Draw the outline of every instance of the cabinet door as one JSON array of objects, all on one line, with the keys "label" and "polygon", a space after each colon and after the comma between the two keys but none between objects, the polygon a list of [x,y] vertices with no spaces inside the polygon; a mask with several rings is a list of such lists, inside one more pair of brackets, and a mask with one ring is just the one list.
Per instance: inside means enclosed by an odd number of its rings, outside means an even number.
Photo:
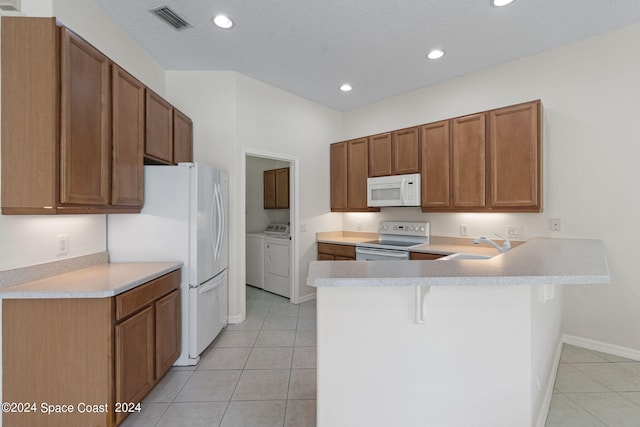
[{"label": "cabinet door", "polygon": [[146,128],[145,151],[145,156],[153,162],[168,164],[173,164],[173,111],[171,105],[158,95],[148,89],[146,91]]},{"label": "cabinet door", "polygon": [[42,214],[58,203],[58,195],[59,105],[59,61],[58,57],[59,31],[54,18],[34,18],[19,16],[3,16],[0,28],[1,69],[0,74],[1,110],[0,115],[2,122],[0,127],[1,153],[0,157],[2,178],[0,182],[2,202],[2,214],[25,213]]},{"label": "cabinet door", "polygon": [[490,193],[491,207],[499,209],[510,208],[526,208],[531,211],[539,211],[541,206],[540,199],[540,147],[539,114],[540,103],[536,102],[489,111],[489,126],[490,180],[491,184]]},{"label": "cabinet door", "polygon": [[368,155],[367,138],[363,138],[354,140],[348,142],[348,162],[347,187],[348,205],[349,209],[358,210],[367,210],[367,189],[368,167]]},{"label": "cabinet door", "polygon": [[275,170],[275,194],[276,198],[275,203],[277,209],[289,209],[289,168],[281,168]]},{"label": "cabinet door", "polygon": [[442,121],[435,123],[423,126],[421,130],[421,181],[422,200],[421,204],[423,209],[444,208],[450,208],[450,121]]},{"label": "cabinet door", "polygon": [[61,204],[84,205],[109,205],[111,145],[110,96],[110,64],[109,59],[92,46],[69,30],[63,27],[61,31],[61,99],[60,158],[60,200]]},{"label": "cabinet door", "polygon": [[420,164],[419,135],[421,130],[417,127],[392,132],[392,155],[393,163],[392,174],[396,175],[418,173]]},{"label": "cabinet door", "polygon": [[482,209],[486,206],[486,160],[485,125],[485,114],[481,113],[459,118],[452,120],[452,180],[453,208]]},{"label": "cabinet door", "polygon": [[393,174],[392,161],[392,137],[390,132],[378,135],[372,136],[368,138],[368,177],[387,176]]},{"label": "cabinet door", "polygon": [[193,138],[192,123],[191,119],[179,111],[175,109],[173,111],[173,163],[186,162],[193,162]]},{"label": "cabinet door", "polygon": [[143,198],[143,161],[144,139],[144,109],[145,97],[143,84],[116,65],[112,66],[112,102],[113,106],[112,119],[113,130],[112,134],[113,152],[111,205],[135,206],[142,207]]},{"label": "cabinet door", "polygon": [[155,351],[156,357],[156,380],[162,377],[170,368],[180,354],[181,343],[180,336],[180,291],[176,290],[155,302],[155,328],[156,347]]},{"label": "cabinet door", "polygon": [[444,255],[438,254],[428,253],[414,252],[410,252],[410,260],[436,260],[440,258],[444,257]]},{"label": "cabinet door", "polygon": [[355,251],[355,247],[351,245],[345,245],[328,243],[318,242],[318,260],[354,260],[356,256]]},{"label": "cabinet door", "polygon": [[263,172],[263,197],[264,209],[276,209],[276,174],[275,170],[267,170]]},{"label": "cabinet door", "polygon": [[[115,326],[115,339],[116,357],[115,361],[116,377],[116,389],[115,402],[138,402],[150,391],[154,384],[154,348],[154,320],[153,307],[149,306],[142,311]],[[123,414],[116,414],[117,423],[124,418]]]},{"label": "cabinet door", "polygon": [[331,211],[342,211],[347,210],[348,206],[347,199],[347,166],[348,162],[347,157],[347,142],[336,143],[330,145],[330,173]]}]

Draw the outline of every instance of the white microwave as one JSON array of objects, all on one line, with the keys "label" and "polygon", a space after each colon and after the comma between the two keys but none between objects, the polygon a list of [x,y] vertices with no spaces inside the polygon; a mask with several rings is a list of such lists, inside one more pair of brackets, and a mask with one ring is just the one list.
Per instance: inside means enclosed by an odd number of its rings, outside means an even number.
[{"label": "white microwave", "polygon": [[367,179],[367,204],[369,207],[412,206],[420,206],[421,200],[421,178],[419,173],[415,174],[397,175],[392,176],[376,177]]}]

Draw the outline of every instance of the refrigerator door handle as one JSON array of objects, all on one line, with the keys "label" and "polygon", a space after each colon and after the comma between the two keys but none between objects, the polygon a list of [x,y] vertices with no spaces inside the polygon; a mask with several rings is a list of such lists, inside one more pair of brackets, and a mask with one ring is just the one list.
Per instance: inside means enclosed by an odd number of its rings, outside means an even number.
[{"label": "refrigerator door handle", "polygon": [[216,184],[216,205],[218,209],[218,228],[217,233],[216,252],[217,258],[221,256],[222,246],[223,244],[225,225],[224,209],[222,197],[222,193],[220,184]]},{"label": "refrigerator door handle", "polygon": [[211,280],[211,283],[210,283],[203,285],[197,287],[198,294],[201,294],[209,292],[215,289],[220,286],[221,282],[218,278],[218,280],[213,279],[215,280]]},{"label": "refrigerator door handle", "polygon": [[216,218],[215,211],[217,204],[217,187],[214,186],[213,195],[211,203],[209,219],[210,222],[209,227],[210,238],[210,242],[214,257],[215,260],[219,257],[217,249],[217,235],[215,237],[214,218]]}]

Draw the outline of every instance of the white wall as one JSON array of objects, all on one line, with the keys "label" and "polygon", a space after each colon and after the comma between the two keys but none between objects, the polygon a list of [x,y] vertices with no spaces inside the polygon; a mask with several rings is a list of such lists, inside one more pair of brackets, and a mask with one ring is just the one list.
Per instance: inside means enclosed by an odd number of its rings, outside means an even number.
[{"label": "white wall", "polygon": [[[523,225],[525,238],[537,236],[600,238],[605,241],[614,283],[610,286],[570,287],[565,288],[564,333],[634,349],[640,350],[640,287],[637,280],[640,275],[640,265],[636,259],[640,245],[640,234],[633,225],[640,215],[640,195],[634,184],[640,181],[640,170],[638,166],[640,129],[637,125],[640,109],[637,96],[640,91],[640,57],[635,54],[640,36],[640,24],[621,30],[472,74],[348,112],[344,115],[345,139],[401,128],[541,98],[544,106],[544,212],[540,214],[423,214],[417,209],[383,210],[382,214],[345,214],[345,229],[374,230],[379,218],[425,219],[431,221],[433,234],[457,236],[460,222],[469,224],[471,235],[505,233],[507,225]],[[562,232],[550,232],[548,220],[553,217],[562,219]]]},{"label": "white wall", "polygon": [[[106,251],[106,223],[104,215],[42,216],[14,216],[0,215],[0,271],[72,257]],[[145,83],[160,93],[164,93],[164,71],[146,52],[121,30],[90,0],[22,0],[22,12],[28,16],[50,17],[55,16],[80,35],[89,41]],[[69,238],[69,253],[64,257],[56,256],[56,236],[60,234],[67,234]]]}]

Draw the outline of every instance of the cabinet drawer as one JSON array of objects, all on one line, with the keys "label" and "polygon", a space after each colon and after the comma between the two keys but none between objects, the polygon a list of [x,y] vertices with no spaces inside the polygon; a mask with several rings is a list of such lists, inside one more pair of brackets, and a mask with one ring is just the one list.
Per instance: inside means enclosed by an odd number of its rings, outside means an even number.
[{"label": "cabinet drawer", "polygon": [[410,252],[410,259],[413,260],[435,260],[443,257],[446,255],[430,253],[416,252]]},{"label": "cabinet drawer", "polygon": [[325,243],[318,243],[318,254],[327,254],[339,256],[349,258],[355,259],[355,247],[350,245],[331,244]]},{"label": "cabinet drawer", "polygon": [[176,270],[167,274],[129,291],[116,296],[116,321],[119,321],[159,298],[175,289],[179,288],[180,282],[180,270]]}]

